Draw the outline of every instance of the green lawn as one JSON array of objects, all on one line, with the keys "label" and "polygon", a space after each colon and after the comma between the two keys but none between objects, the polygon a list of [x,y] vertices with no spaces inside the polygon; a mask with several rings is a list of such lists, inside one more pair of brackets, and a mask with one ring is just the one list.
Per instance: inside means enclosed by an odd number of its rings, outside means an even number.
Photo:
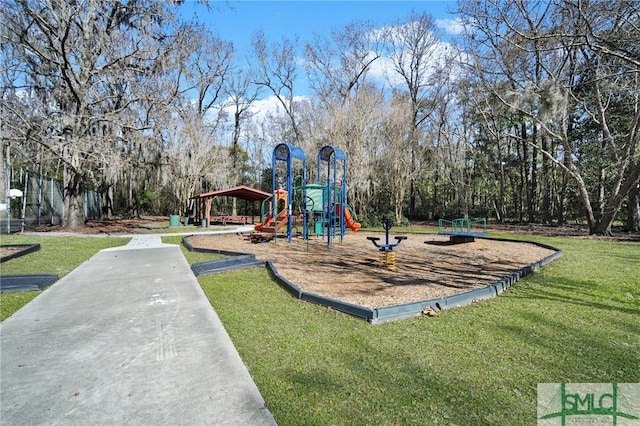
[{"label": "green lawn", "polygon": [[[519,238],[539,241],[563,249],[564,256],[522,281],[497,298],[442,313],[436,317],[423,317],[373,326],[344,314],[292,298],[260,268],[200,277],[202,287],[221,318],[279,425],[323,424],[474,424],[521,425],[536,424],[536,385],[543,382],[640,382],[640,244],[576,238],[549,238],[525,236]],[[1,264],[2,273],[56,273],[63,276],[100,249],[127,243],[121,239],[2,236],[2,244],[41,242],[42,251]],[[38,292],[0,295],[2,318],[6,318],[7,296],[16,297],[17,305]],[[184,252],[191,263],[209,260],[213,255]],[[165,237],[167,243],[180,243],[180,237]]]},{"label": "green lawn", "polygon": [[541,382],[640,382],[640,244],[569,238],[527,238],[562,248],[564,256],[517,284],[498,298],[445,312],[436,317],[423,317],[373,326],[344,314],[294,299],[270,279],[266,271],[259,268],[202,277],[200,281],[213,306],[225,325],[276,419],[280,425],[317,424],[475,424],[523,425],[536,424],[536,387]]},{"label": "green lawn", "polygon": [[[33,244],[38,243],[42,246],[39,251],[27,255],[12,259],[0,265],[1,275],[28,274],[56,274],[61,278],[102,249],[112,247],[124,245],[128,242],[129,238],[104,238],[43,236],[23,235],[1,235],[0,240],[1,244]],[[0,293],[0,322],[8,317],[39,294],[36,290],[27,292]]]}]

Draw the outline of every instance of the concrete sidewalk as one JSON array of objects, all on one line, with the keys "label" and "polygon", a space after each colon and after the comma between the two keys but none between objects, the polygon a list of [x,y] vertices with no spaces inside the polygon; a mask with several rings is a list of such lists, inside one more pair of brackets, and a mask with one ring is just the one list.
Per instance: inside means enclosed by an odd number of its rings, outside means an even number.
[{"label": "concrete sidewalk", "polygon": [[66,424],[274,425],[274,420],[221,323],[198,284],[178,246],[163,245],[157,235],[135,236],[127,246],[101,251],[40,295],[22,309],[0,324],[0,420],[2,424],[49,425]]}]

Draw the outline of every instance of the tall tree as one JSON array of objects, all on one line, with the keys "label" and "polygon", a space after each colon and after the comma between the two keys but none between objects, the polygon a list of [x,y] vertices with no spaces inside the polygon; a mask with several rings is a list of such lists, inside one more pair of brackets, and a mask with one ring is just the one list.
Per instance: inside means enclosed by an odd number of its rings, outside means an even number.
[{"label": "tall tree", "polygon": [[435,23],[431,16],[425,13],[412,12],[406,20],[386,29],[384,36],[388,54],[392,62],[394,71],[400,78],[411,112],[409,151],[411,155],[411,168],[414,172],[410,178],[409,201],[409,216],[413,217],[416,212],[417,187],[418,173],[422,166],[418,163],[421,137],[425,123],[440,101],[443,85],[448,75],[443,72],[446,68],[446,57],[443,53],[443,45],[439,40]]},{"label": "tall tree", "polygon": [[397,95],[392,100],[387,109],[387,113],[383,123],[380,128],[385,156],[380,159],[379,166],[384,172],[381,179],[388,187],[388,192],[391,196],[391,205],[394,211],[395,223],[400,224],[402,221],[407,189],[407,183],[413,174],[412,163],[412,152],[406,149],[407,142],[412,136],[411,128],[412,112],[403,96]]},{"label": "tall tree", "polygon": [[345,150],[349,157],[349,196],[359,216],[366,216],[369,198],[372,192],[372,146],[375,138],[373,130],[380,121],[383,96],[371,83],[367,77],[373,65],[381,57],[381,44],[372,24],[368,22],[352,22],[341,28],[333,28],[329,37],[317,36],[313,43],[307,43],[305,47],[307,70],[309,79],[321,106],[328,113],[316,115],[327,119],[322,126],[316,126],[310,136],[311,141],[321,139],[317,144],[332,144]]},{"label": "tall tree", "polygon": [[260,88],[252,84],[252,76],[249,71],[245,69],[232,72],[227,84],[226,90],[229,97],[227,102],[233,115],[232,140],[232,158],[234,171],[238,166],[240,148],[239,144],[243,128],[242,124],[248,121],[252,116],[252,112],[251,107],[257,99],[260,93]]},{"label": "tall tree", "polygon": [[172,53],[175,66],[168,77],[176,91],[175,101],[170,105],[168,126],[163,126],[168,143],[171,163],[166,184],[175,189],[177,201],[176,213],[184,214],[189,208],[190,197],[207,184],[215,188],[219,188],[227,183],[229,175],[229,150],[222,147],[219,135],[225,131],[223,124],[225,119],[224,109],[227,85],[232,73],[233,47],[230,43],[218,38],[201,26],[185,26],[177,33],[182,41],[180,49]]},{"label": "tall tree", "polygon": [[283,134],[285,141],[298,145],[302,140],[302,135],[299,125],[299,118],[297,114],[294,87],[297,76],[297,59],[296,55],[297,39],[291,39],[283,38],[281,42],[270,42],[266,37],[263,31],[258,31],[253,36],[252,42],[253,54],[256,65],[256,74],[254,83],[265,88],[275,96],[287,117],[290,130],[290,134]]},{"label": "tall tree", "polygon": [[[546,138],[558,141],[560,156],[550,149],[540,151],[547,159],[565,170],[575,184],[591,233],[610,234],[613,221],[625,198],[640,179],[640,168],[637,161],[638,132],[640,124],[640,105],[637,97],[627,97],[627,102],[615,102],[636,87],[639,69],[638,50],[640,34],[637,30],[640,14],[637,2],[622,0],[611,2],[577,2],[561,0],[533,2],[521,0],[515,1],[490,0],[478,3],[461,3],[461,10],[467,17],[469,70],[482,79],[484,89],[510,109],[534,122]],[[607,189],[601,215],[594,210],[594,190],[598,184],[583,169],[586,157],[581,156],[586,126],[598,129],[600,150],[597,154],[608,159]],[[537,77],[528,72],[530,63],[539,64]],[[513,132],[512,137],[531,141]]]},{"label": "tall tree", "polygon": [[331,106],[335,103],[348,108],[348,102],[366,82],[366,76],[372,66],[381,56],[380,38],[376,36],[373,25],[366,22],[353,22],[340,29],[332,29],[330,37],[325,38],[317,36],[314,42],[305,44],[305,50],[307,61],[307,69],[310,83],[316,94],[325,106]]},{"label": "tall tree", "polygon": [[56,157],[63,167],[64,199],[65,209],[63,224],[71,228],[84,226],[84,189],[97,182],[95,173],[114,150],[121,150],[128,128],[135,129],[128,114],[140,104],[141,96],[136,90],[146,76],[162,71],[163,56],[171,46],[171,3],[142,0],[138,2],[90,0],[80,2],[61,0],[2,0],[0,11],[5,28],[2,34],[3,52],[12,55],[11,61],[15,77],[11,83],[29,98],[31,109],[14,114],[21,121],[12,123],[15,136],[22,143],[36,142]]}]

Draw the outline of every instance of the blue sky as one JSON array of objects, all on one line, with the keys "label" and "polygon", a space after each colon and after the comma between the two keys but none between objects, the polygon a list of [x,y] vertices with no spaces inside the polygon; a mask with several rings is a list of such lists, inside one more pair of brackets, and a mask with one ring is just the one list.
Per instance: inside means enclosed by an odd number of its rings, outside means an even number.
[{"label": "blue sky", "polygon": [[456,8],[457,4],[455,0],[444,1],[440,0],[408,1],[212,1],[210,11],[195,0],[190,0],[180,7],[182,16],[186,19],[196,16],[198,20],[207,24],[220,38],[233,42],[239,52],[248,51],[252,34],[259,30],[263,30],[268,40],[278,41],[283,37],[292,38],[297,35],[301,42],[312,40],[314,34],[328,34],[333,27],[340,27],[357,20],[368,20],[379,26],[389,25],[396,21],[406,18],[413,9],[419,12],[425,11],[437,19],[452,19],[448,11]]},{"label": "blue sky", "polygon": [[[302,47],[305,42],[313,40],[315,35],[328,36],[332,28],[341,28],[350,23],[357,21],[371,21],[377,28],[405,21],[413,10],[419,13],[426,12],[432,16],[445,35],[451,33],[454,16],[448,13],[457,7],[457,0],[389,1],[301,1],[231,1],[211,0],[209,10],[197,0],[187,0],[179,9],[184,20],[194,19],[207,25],[217,36],[234,44],[238,61],[242,62],[246,56],[250,54],[252,35],[259,30],[263,31],[268,41],[279,42],[283,37],[294,39],[297,35],[301,49],[298,54],[302,55]],[[294,90],[296,95],[310,95],[304,72],[299,71]],[[269,92],[263,92],[263,96],[269,96]]]}]

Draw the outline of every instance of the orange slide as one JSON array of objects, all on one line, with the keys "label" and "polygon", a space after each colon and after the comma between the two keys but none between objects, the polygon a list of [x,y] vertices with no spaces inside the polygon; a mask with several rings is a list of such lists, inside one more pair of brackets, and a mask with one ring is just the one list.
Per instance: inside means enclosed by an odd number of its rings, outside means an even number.
[{"label": "orange slide", "polygon": [[[361,229],[361,224],[355,221],[351,213],[349,208],[345,208],[344,210],[345,218],[345,225],[351,229],[355,232],[356,232]],[[336,212],[339,216],[340,212],[340,206],[338,203],[336,206]]]},{"label": "orange slide", "polygon": [[[270,213],[263,222],[259,224],[256,224],[254,229],[257,231],[268,232],[276,232],[273,228],[274,222],[273,218]],[[277,225],[279,229],[287,223],[287,209],[281,211],[278,215],[278,221]]]}]

